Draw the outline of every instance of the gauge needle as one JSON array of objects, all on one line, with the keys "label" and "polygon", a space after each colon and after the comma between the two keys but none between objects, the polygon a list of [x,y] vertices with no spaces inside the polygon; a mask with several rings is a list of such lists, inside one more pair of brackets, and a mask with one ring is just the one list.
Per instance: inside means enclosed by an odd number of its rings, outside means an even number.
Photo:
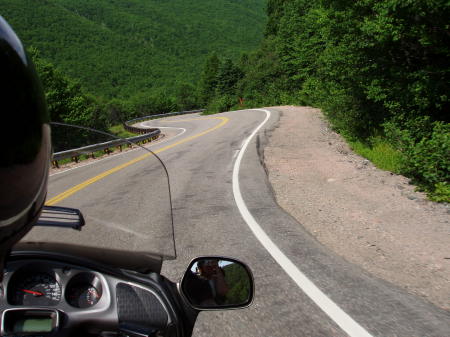
[{"label": "gauge needle", "polygon": [[21,289],[22,291],[36,296],[40,296],[45,295],[41,292],[35,291],[25,289]]}]

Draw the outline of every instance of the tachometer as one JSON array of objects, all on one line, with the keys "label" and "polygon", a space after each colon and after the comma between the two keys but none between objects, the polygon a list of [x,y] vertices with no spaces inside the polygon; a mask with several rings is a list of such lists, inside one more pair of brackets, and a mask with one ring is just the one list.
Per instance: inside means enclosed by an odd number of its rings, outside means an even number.
[{"label": "tachometer", "polygon": [[65,295],[66,301],[72,306],[78,308],[86,308],[94,306],[98,303],[102,296],[102,284],[99,278],[95,274],[91,273],[79,273],[73,277],[66,288]]},{"label": "tachometer", "polygon": [[8,291],[8,297],[10,304],[14,305],[35,306],[53,306],[59,303],[61,298],[61,287],[54,277],[44,273],[36,273],[23,277],[25,278],[15,278],[12,280],[17,282],[10,283]]},{"label": "tachometer", "polygon": [[85,308],[90,307],[94,305],[98,302],[101,297],[101,295],[97,289],[93,286],[88,284],[82,284],[74,286],[68,289],[66,297],[70,305],[80,308]]}]

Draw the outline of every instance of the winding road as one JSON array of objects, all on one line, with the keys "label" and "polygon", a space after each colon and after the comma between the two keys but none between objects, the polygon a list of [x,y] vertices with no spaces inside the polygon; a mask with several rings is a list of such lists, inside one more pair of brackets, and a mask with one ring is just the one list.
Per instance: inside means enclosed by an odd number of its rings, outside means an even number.
[{"label": "winding road", "polygon": [[[164,139],[148,146],[165,162],[170,178],[177,259],[163,263],[163,274],[173,280],[179,280],[190,260],[198,255],[222,255],[235,257],[248,263],[254,274],[256,286],[255,302],[249,309],[220,312],[203,312],[199,316],[193,336],[429,336],[450,337],[450,314],[417,297],[409,294],[398,287],[376,278],[339,257],[316,241],[299,223],[277,205],[263,166],[263,147],[267,140],[267,133],[276,126],[279,116],[277,109],[256,109],[230,112],[212,116],[184,115],[140,123],[144,126],[158,127],[167,135]],[[144,199],[133,199],[133,189],[148,188],[157,173],[145,168],[136,151],[131,151],[52,175],[50,179],[48,200],[59,205],[66,198],[74,208],[83,205],[104,209],[105,214],[126,205],[145,211],[148,217],[157,217]],[[133,221],[133,214],[118,214],[117,223],[104,224],[105,228],[83,229],[81,233],[73,231],[62,237],[50,228],[31,232],[27,238],[31,240],[48,237],[63,242],[69,239],[91,241],[91,245],[128,248],[123,235],[140,236],[144,225]],[[163,251],[167,255],[173,254],[170,245],[164,245],[171,236],[156,229],[154,233],[148,233],[130,249]],[[123,195],[105,201],[100,198],[109,184],[119,185]],[[61,193],[72,188],[72,193],[61,199]],[[109,227],[114,226],[120,231],[111,233]],[[106,176],[86,182],[109,171]],[[164,208],[162,195],[160,209]],[[120,164],[122,169],[113,171]],[[123,229],[123,223],[130,225]]]}]

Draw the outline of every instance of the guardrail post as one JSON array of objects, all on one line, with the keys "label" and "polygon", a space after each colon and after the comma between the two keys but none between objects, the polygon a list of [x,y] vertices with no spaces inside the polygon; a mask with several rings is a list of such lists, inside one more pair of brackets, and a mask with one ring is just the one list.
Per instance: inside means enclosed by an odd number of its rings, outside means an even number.
[{"label": "guardrail post", "polygon": [[122,147],[126,144],[128,148],[132,148],[134,144],[144,144],[158,138],[161,131],[155,128],[148,129],[144,129],[142,132],[145,134],[138,136],[129,137],[126,139],[117,139],[101,143],[86,146],[69,150],[54,153],[53,156],[52,163],[55,167],[59,168],[58,160],[63,160],[70,157],[72,161],[78,163],[80,160],[80,155],[84,156],[83,159],[91,158],[94,159],[97,157],[95,155],[96,151],[102,151],[106,154],[110,154],[114,152],[114,149],[118,148],[122,152]]}]

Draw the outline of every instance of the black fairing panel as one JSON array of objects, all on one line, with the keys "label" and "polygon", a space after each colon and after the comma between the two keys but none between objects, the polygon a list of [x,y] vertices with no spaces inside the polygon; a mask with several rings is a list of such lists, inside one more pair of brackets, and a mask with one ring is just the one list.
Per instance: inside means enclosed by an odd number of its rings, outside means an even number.
[{"label": "black fairing panel", "polygon": [[135,286],[124,283],[119,283],[116,288],[117,306],[119,322],[120,326],[129,325],[135,327],[141,327],[147,329],[157,329],[164,328],[167,326],[169,318],[165,309],[158,298],[152,293]]}]

